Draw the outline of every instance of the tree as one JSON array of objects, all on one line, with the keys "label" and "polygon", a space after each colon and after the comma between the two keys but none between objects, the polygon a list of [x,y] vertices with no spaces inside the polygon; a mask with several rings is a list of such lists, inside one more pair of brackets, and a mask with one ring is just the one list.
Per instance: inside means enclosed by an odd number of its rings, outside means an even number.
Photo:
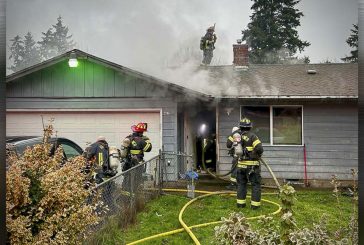
[{"label": "tree", "polygon": [[48,32],[42,32],[42,41],[39,41],[38,43],[39,45],[40,53],[42,60],[46,60],[56,56],[57,52],[56,51],[53,37],[53,33],[52,28],[50,28],[46,31]]},{"label": "tree", "polygon": [[24,36],[24,40],[18,35],[9,41],[13,42],[10,47],[10,54],[9,58],[12,63],[12,65],[8,68],[15,72],[43,61],[64,53],[74,48],[76,45],[72,39],[72,35],[68,34],[69,30],[68,27],[63,24],[61,16],[58,16],[56,24],[51,26],[47,31],[42,33],[41,41],[36,42],[32,35],[30,31]]},{"label": "tree", "polygon": [[294,7],[301,0],[251,0],[254,2],[251,8],[254,13],[250,16],[251,20],[246,29],[242,31],[242,39],[246,41],[250,48],[249,58],[252,63],[283,63],[283,61],[291,59],[298,50],[302,53],[303,49],[311,44],[309,42],[300,40],[296,29],[300,24],[300,18],[304,14]]},{"label": "tree", "polygon": [[66,52],[74,48],[75,44],[72,39],[72,35],[68,35],[69,30],[67,26],[63,25],[62,17],[60,15],[57,19],[57,23],[47,30],[47,32],[42,32],[43,36],[42,37],[42,41],[38,42],[43,60],[46,60],[54,57],[58,55]]},{"label": "tree", "polygon": [[31,33],[29,31],[24,38],[24,50],[23,63],[24,67],[28,67],[41,62],[41,58],[40,53]]},{"label": "tree", "polygon": [[23,64],[24,50],[24,42],[20,36],[18,35],[11,39],[10,40],[12,43],[10,47],[10,54],[9,59],[13,61],[12,62],[13,64],[8,68],[10,69],[14,72],[15,72],[24,68],[25,68]]},{"label": "tree", "polygon": [[353,24],[354,28],[355,29],[351,29],[351,33],[349,37],[348,37],[346,41],[349,46],[355,50],[350,51],[351,55],[352,56],[345,56],[347,57],[340,59],[346,62],[349,62],[354,63],[358,62],[358,25]]},{"label": "tree", "polygon": [[60,54],[68,51],[74,48],[75,44],[72,39],[72,35],[68,35],[68,31],[69,31],[68,27],[63,25],[61,16],[60,15],[57,19],[57,23],[54,25],[52,25],[54,29],[53,36],[53,43],[57,50],[57,53]]}]

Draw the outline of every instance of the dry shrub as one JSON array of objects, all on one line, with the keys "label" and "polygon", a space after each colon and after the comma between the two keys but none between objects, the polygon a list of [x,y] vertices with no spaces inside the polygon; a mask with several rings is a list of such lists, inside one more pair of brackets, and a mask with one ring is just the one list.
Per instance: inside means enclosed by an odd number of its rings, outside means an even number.
[{"label": "dry shrub", "polygon": [[8,241],[12,244],[81,244],[83,239],[87,234],[87,230],[90,225],[98,222],[98,216],[96,210],[102,210],[98,207],[100,204],[96,198],[88,198],[94,195],[92,190],[94,185],[87,189],[84,188],[85,181],[91,177],[81,172],[85,165],[85,159],[81,156],[65,161],[63,158],[63,151],[61,147],[56,148],[54,156],[50,156],[51,145],[48,141],[53,131],[52,125],[48,125],[45,129],[43,144],[36,145],[32,148],[28,147],[23,154],[19,157],[14,154],[9,154],[7,161],[9,166],[6,177],[7,186],[6,193],[6,223],[8,235]]},{"label": "dry shrub", "polygon": [[[302,228],[297,227],[292,208],[296,199],[294,188],[285,184],[280,190],[279,196],[281,201],[282,209],[279,225],[274,224],[273,217],[263,217],[258,221],[261,225],[261,229],[253,230],[242,213],[231,213],[228,218],[222,218],[222,225],[215,227],[215,232],[216,244],[250,245],[259,244],[279,244],[286,245],[317,244],[328,245],[335,244],[339,245],[346,244],[358,244],[358,216],[357,207],[358,203],[357,180],[357,170],[352,169],[353,183],[352,190],[350,189],[352,193],[353,211],[349,223],[344,225],[334,233],[330,232],[327,228],[327,219],[326,214],[322,216],[318,223],[314,223],[310,229],[306,227]],[[341,185],[334,175],[332,181],[334,188],[333,193],[336,198],[338,207],[342,206],[339,196],[338,187]],[[339,217],[343,219],[342,212],[339,212]]]}]

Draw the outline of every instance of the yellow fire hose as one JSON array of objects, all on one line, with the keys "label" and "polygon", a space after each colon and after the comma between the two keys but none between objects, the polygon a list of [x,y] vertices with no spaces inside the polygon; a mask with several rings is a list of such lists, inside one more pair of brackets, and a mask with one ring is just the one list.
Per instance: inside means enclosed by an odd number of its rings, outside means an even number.
[{"label": "yellow fire hose", "polygon": [[[209,196],[216,195],[224,195],[222,194],[236,195],[236,192],[226,191],[215,192],[203,191],[195,190],[196,193],[200,193],[205,194],[195,198],[186,203],[179,213],[179,220],[183,228],[178,229],[158,234],[138,240],[127,244],[128,245],[138,244],[150,240],[186,231],[197,245],[201,244],[196,237],[191,230],[191,229],[200,227],[204,227],[210,225],[219,224],[224,221],[217,221],[200,224],[195,225],[188,227],[184,222],[182,218],[184,212],[187,207],[194,202],[198,200]],[[279,213],[282,208],[278,203],[264,199],[260,199],[264,202],[270,203],[277,206],[279,208],[274,212],[269,215],[274,215]],[[182,189],[163,189],[164,191],[177,192],[185,192],[188,190]],[[258,216],[248,217],[247,220],[251,220],[258,219],[266,215],[260,215]],[[265,193],[268,194],[278,194],[276,193]]]},{"label": "yellow fire hose", "polygon": [[[217,221],[200,224],[195,225],[188,227],[183,220],[182,217],[185,210],[189,205],[198,200],[209,196],[216,195],[224,195],[222,194],[236,195],[236,192],[226,191],[212,192],[195,190],[196,194],[197,193],[205,194],[191,200],[184,205],[179,214],[179,221],[183,228],[178,229],[158,234],[148,237],[132,242],[126,245],[138,244],[149,240],[166,236],[186,231],[192,239],[196,245],[200,245],[200,243],[196,237],[190,229],[216,224],[220,224],[224,221]],[[226,176],[227,174],[221,175],[214,174],[207,169],[204,162],[204,148],[203,146],[202,161],[202,165],[205,171],[214,177],[223,180],[228,181],[220,177]],[[279,190],[281,187],[273,172],[267,163],[261,158],[258,160],[263,163],[269,171],[274,180],[276,185]],[[274,212],[269,215],[274,215],[279,213],[282,208],[278,203],[268,200],[262,198],[261,201],[265,202],[270,203],[277,206],[279,208]],[[180,189],[163,189],[164,191],[179,192],[185,192],[188,190]],[[247,220],[258,219],[266,215],[260,215],[258,216],[248,217]],[[268,194],[278,194],[276,193],[265,193]],[[232,172],[230,171],[228,174],[230,174]]]}]

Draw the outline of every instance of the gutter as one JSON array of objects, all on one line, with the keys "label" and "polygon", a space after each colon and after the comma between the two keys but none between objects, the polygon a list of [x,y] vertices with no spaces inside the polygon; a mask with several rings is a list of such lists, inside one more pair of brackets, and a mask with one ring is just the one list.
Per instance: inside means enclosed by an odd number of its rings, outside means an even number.
[{"label": "gutter", "polygon": [[228,96],[216,97],[214,98],[227,99],[358,99],[358,96],[329,96],[331,95],[323,96],[285,96],[287,95],[281,96],[272,96],[268,95],[268,96],[263,95],[261,96]]}]

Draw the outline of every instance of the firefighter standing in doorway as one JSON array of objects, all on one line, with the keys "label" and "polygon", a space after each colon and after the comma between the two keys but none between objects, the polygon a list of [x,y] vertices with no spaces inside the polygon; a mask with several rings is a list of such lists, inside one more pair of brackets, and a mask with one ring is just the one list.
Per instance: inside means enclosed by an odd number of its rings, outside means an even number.
[{"label": "firefighter standing in doorway", "polygon": [[237,140],[229,137],[227,143],[229,148],[235,147],[235,152],[238,156],[237,175],[237,207],[242,208],[246,206],[247,182],[250,181],[252,186],[251,205],[251,209],[258,209],[261,204],[261,180],[259,159],[263,153],[263,149],[262,144],[258,137],[254,133],[250,132],[252,126],[252,122],[247,118],[242,118],[240,121],[239,126],[241,133],[240,132],[241,139],[237,138]]},{"label": "firefighter standing in doorway", "polygon": [[[144,160],[144,152],[150,152],[152,148],[152,145],[149,138],[143,134],[147,129],[147,123],[139,123],[131,127],[133,133],[129,135],[123,140],[121,148],[121,157],[124,158],[124,162],[125,162],[121,171],[125,171],[143,162]],[[142,174],[145,168],[140,168],[135,170],[136,175],[133,177],[135,181],[142,181]],[[124,182],[125,185],[131,185],[131,172],[125,176],[126,178]],[[135,182],[134,186],[136,189],[139,184]]]},{"label": "firefighter standing in doorway", "polygon": [[203,52],[203,56],[202,65],[209,65],[211,62],[213,55],[213,50],[215,49],[215,45],[217,38],[215,32],[214,34],[215,29],[215,25],[210,27],[209,27],[206,32],[205,36],[201,37],[200,44],[200,48]]}]

